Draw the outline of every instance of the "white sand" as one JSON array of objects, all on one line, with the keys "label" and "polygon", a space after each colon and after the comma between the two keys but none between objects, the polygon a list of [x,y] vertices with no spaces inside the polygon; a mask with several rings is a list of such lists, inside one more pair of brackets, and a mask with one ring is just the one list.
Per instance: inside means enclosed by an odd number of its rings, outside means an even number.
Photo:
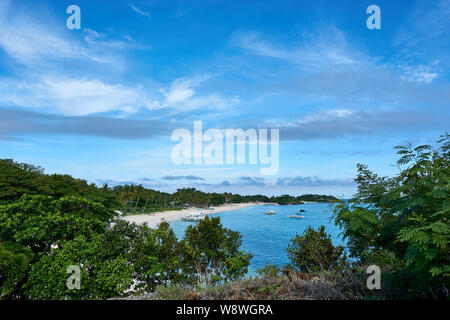
[{"label": "white sand", "polygon": [[194,213],[201,212],[205,214],[209,214],[235,210],[251,206],[260,205],[264,203],[240,203],[238,204],[234,204],[224,205],[215,207],[211,207],[215,210],[202,210],[199,208],[190,208],[179,210],[168,211],[151,213],[152,214],[142,214],[125,216],[123,219],[127,221],[132,222],[139,224],[147,223],[150,228],[156,228],[159,223],[164,220],[168,222],[179,220],[184,216]]}]

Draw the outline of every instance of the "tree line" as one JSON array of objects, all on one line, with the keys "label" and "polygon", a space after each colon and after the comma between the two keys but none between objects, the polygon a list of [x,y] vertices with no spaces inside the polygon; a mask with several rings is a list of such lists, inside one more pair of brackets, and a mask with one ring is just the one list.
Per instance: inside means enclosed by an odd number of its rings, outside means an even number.
[{"label": "tree line", "polygon": [[257,202],[268,202],[282,204],[297,204],[306,201],[326,202],[339,201],[335,197],[327,195],[315,195],[309,194],[298,196],[283,195],[279,196],[251,195],[242,195],[225,192],[221,193],[208,193],[192,188],[182,188],[173,193],[168,193],[146,188],[141,185],[119,185],[111,187],[106,184],[100,187],[92,183],[90,184],[85,180],[77,179],[65,174],[45,174],[43,168],[29,164],[15,162],[11,159],[0,159],[0,204],[8,204],[19,200],[22,195],[46,195],[56,199],[66,196],[73,196],[82,197],[92,201],[102,203],[107,209],[118,210],[127,213],[152,212],[171,209],[182,208],[186,206],[208,207],[222,205],[228,203]]}]

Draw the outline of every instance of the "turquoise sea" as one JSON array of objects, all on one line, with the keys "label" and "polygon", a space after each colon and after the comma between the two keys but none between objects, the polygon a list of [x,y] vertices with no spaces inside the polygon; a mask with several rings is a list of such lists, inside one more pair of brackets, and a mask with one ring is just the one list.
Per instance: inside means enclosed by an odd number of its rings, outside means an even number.
[{"label": "turquoise sea", "polygon": [[[329,220],[332,213],[328,203],[314,203],[313,204],[293,205],[263,205],[253,206],[237,210],[229,211],[209,215],[215,217],[220,217],[222,223],[224,227],[240,232],[242,235],[243,247],[254,255],[250,265],[248,274],[252,275],[256,273],[256,269],[263,266],[268,263],[277,265],[281,267],[288,262],[286,250],[290,240],[297,233],[301,235],[308,225],[316,229],[323,224],[327,233],[331,235],[333,244],[336,245],[344,245],[344,241],[340,238],[340,229],[331,222]],[[173,221],[171,224],[178,238],[182,238],[185,230],[187,226],[195,223],[180,221]],[[289,218],[288,215],[295,215],[301,208],[306,211],[300,214],[306,218],[301,219]],[[266,215],[263,213],[271,209],[277,213],[273,215]]]}]

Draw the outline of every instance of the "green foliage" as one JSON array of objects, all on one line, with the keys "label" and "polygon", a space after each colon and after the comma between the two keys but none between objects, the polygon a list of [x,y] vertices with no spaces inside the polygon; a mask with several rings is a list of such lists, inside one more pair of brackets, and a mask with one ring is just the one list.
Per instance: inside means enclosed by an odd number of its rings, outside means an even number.
[{"label": "green foliage", "polygon": [[43,169],[39,167],[31,165],[19,163],[15,163],[12,159],[0,159],[0,204],[9,203],[19,199],[24,194],[35,194],[42,193],[41,180],[40,178],[43,173]]},{"label": "green foliage", "polygon": [[[95,242],[88,242],[84,236],[79,236],[74,239],[65,243],[63,247],[59,247],[52,250],[51,254],[42,254],[37,262],[32,265],[27,281],[24,286],[25,295],[30,299],[95,299],[95,289],[92,282],[92,270],[95,266]],[[76,265],[80,267],[81,275],[81,289],[69,289],[67,286],[67,279],[71,275],[67,273],[67,268],[72,265]]]},{"label": "green foliage", "polygon": [[303,204],[305,200],[306,201],[315,202],[329,203],[336,202],[340,202],[340,200],[333,196],[325,195],[305,194],[297,197],[288,195],[284,195],[279,196],[275,197],[272,197],[265,202],[272,202],[277,203],[282,205],[293,204]]},{"label": "green foliage", "polygon": [[98,189],[94,184],[89,184],[84,180],[76,179],[68,175],[61,175],[57,174],[49,175],[44,174],[44,170],[40,167],[22,163],[17,163],[10,159],[0,159],[0,204],[8,204],[17,201],[24,195],[45,195],[56,199],[69,196],[83,197],[90,200],[101,203],[108,208],[114,208],[118,207],[118,202],[115,196],[107,186]]},{"label": "green foliage", "polygon": [[165,285],[171,282],[177,282],[182,281],[183,276],[179,271],[181,267],[181,250],[180,245],[173,231],[168,223],[164,222],[159,225],[157,229],[151,229],[144,225],[131,224],[124,221],[119,221],[111,230],[107,230],[99,239],[99,244],[97,253],[99,261],[114,261],[117,256],[123,256],[128,262],[134,266],[133,276],[136,281],[135,291],[146,292],[153,290],[157,285]]},{"label": "green foliage", "polygon": [[449,283],[450,267],[450,168],[449,164],[450,136],[446,134],[437,142],[441,145],[437,148],[425,145],[414,148],[410,145],[396,147],[400,158],[397,163],[400,173],[392,178],[380,177],[369,170],[364,165],[358,164],[358,175],[355,180],[358,184],[358,192],[349,203],[341,203],[334,206],[334,222],[343,229],[343,235],[348,241],[351,255],[363,263],[377,263],[383,270],[391,270],[387,277],[394,295],[401,297],[429,297],[436,298],[442,295]]},{"label": "green foliage", "polygon": [[[169,224],[161,223],[156,230],[116,220],[110,227],[117,209],[127,213],[151,212],[188,206],[205,207],[227,203],[258,201],[262,202],[299,203],[303,200],[328,201],[333,197],[312,195],[269,197],[261,195],[244,196],[228,193],[205,193],[193,188],[180,189],[172,194],[147,189],[140,185],[130,185],[110,187],[106,185],[99,187],[68,175],[55,174],[47,175],[41,167],[15,162],[10,159],[0,160],[0,289],[2,298],[56,299],[102,299],[130,292],[139,293],[152,291],[159,286],[196,283],[208,284],[231,281],[243,276],[246,272],[252,255],[241,249],[241,234],[222,227],[219,219],[207,219],[187,230],[184,241],[179,242]],[[67,268],[71,265],[79,266],[81,271],[81,290],[67,289]]]},{"label": "green foliage", "polygon": [[257,273],[262,277],[273,278],[271,277],[276,277],[280,274],[281,270],[277,265],[269,264],[267,264],[263,266],[265,267],[259,268],[257,269]]},{"label": "green foliage", "polygon": [[[92,239],[89,242],[84,236],[79,236],[73,240],[65,242],[64,246],[56,248],[48,255],[41,255],[39,261],[32,266],[28,280],[24,286],[26,296],[30,299],[101,299],[120,295],[132,285],[134,268],[122,255],[116,256],[114,260],[99,260],[97,239]],[[67,280],[71,274],[67,272],[67,268],[72,265],[80,267],[81,274],[80,281],[80,289],[69,289],[67,286]]]},{"label": "green foliage", "polygon": [[398,234],[397,241],[407,243],[408,247],[405,256],[406,262],[406,266],[416,270],[420,272],[429,271],[432,276],[446,275],[450,275],[450,265],[447,257],[445,255],[449,252],[448,248],[450,236],[450,230],[449,225],[442,222],[429,222],[422,216],[416,214],[408,218],[408,222],[414,224],[405,227],[400,230]]},{"label": "green foliage", "polygon": [[333,246],[330,235],[326,234],[324,226],[320,226],[317,231],[309,226],[301,236],[297,234],[290,242],[287,249],[288,257],[293,267],[302,272],[315,273],[323,271],[336,270],[344,268],[346,265],[346,256],[344,252],[344,247],[340,246]]},{"label": "green foliage", "polygon": [[35,195],[31,196],[24,195],[16,202],[11,204],[0,206],[0,240],[13,242],[25,247],[30,248],[34,253],[49,252],[51,246],[56,244],[61,241],[66,241],[74,239],[77,235],[83,235],[89,238],[95,234],[103,232],[107,222],[112,216],[112,215],[103,205],[83,198],[75,197],[64,197],[56,200],[48,196]]},{"label": "green foliage", "polygon": [[[192,283],[196,266],[202,266],[201,272],[208,273],[208,281],[229,281],[245,274],[251,255],[239,250],[241,243],[240,234],[224,228],[215,220],[211,225],[205,224],[190,229],[187,240],[180,243],[168,223],[163,222],[155,230],[143,225],[139,226],[119,220],[113,223],[113,227],[106,228],[113,221],[114,211],[119,208],[128,212],[163,209],[183,204],[209,206],[222,204],[233,199],[231,194],[205,193],[192,189],[181,189],[172,195],[132,185],[110,188],[106,185],[100,188],[67,175],[46,175],[42,168],[7,160],[0,160],[0,288],[2,297],[38,299],[101,299],[119,295],[131,290],[139,293],[152,291],[158,286],[165,286],[175,283]],[[67,289],[67,268],[71,265],[79,266],[81,271],[81,290]],[[199,241],[212,240],[210,247]],[[182,270],[195,270],[184,274]]]},{"label": "green foliage", "polygon": [[187,206],[207,207],[221,205],[227,203],[256,202],[272,202],[281,204],[300,203],[304,201],[333,202],[339,200],[332,196],[308,194],[296,197],[287,195],[270,197],[263,195],[248,195],[244,196],[230,193],[207,193],[191,188],[182,188],[171,194],[146,188],[141,185],[122,185],[111,187],[106,184],[99,188],[94,184],[89,184],[84,180],[74,178],[69,175],[53,174],[48,176],[41,167],[15,162],[10,159],[0,159],[0,204],[8,204],[16,202],[24,195],[44,195],[57,199],[69,196],[81,197],[96,202],[100,203],[110,210],[119,210],[126,214],[141,213],[148,213],[172,209],[180,209]]},{"label": "green foliage", "polygon": [[157,246],[156,257],[160,263],[164,266],[163,272],[160,272],[158,276],[159,280],[156,284],[157,285],[161,284],[166,285],[170,283],[185,282],[186,276],[181,273],[182,263],[182,259],[179,258],[183,254],[182,245],[178,240],[173,230],[167,222],[161,222],[158,226],[158,228],[154,230],[154,234]]},{"label": "green foliage", "polygon": [[[251,255],[239,250],[241,243],[240,234],[223,228],[218,218],[210,220],[189,229],[186,239],[180,243],[169,225],[163,221],[156,229],[151,229],[144,225],[131,224],[124,221],[117,221],[113,227],[100,234],[95,234],[88,237],[81,235],[69,240],[60,241],[47,252],[35,253],[36,262],[32,264],[27,280],[23,286],[23,294],[30,299],[102,299],[121,295],[126,291],[138,293],[150,292],[161,286],[176,284],[193,283],[197,278],[197,266],[208,283],[233,280],[245,274]],[[81,272],[81,289],[68,289],[66,283],[69,276],[66,272],[70,265],[80,266]],[[181,272],[189,269],[193,274]]]},{"label": "green foliage", "polygon": [[93,276],[94,286],[96,294],[96,298],[100,298],[102,299],[121,295],[128,289],[129,289],[133,282],[134,265],[129,263],[129,261],[123,256],[119,255],[115,260],[97,261],[93,271]]},{"label": "green foliage", "polygon": [[[0,206],[0,240],[14,243],[14,247],[5,245],[2,241],[0,247],[0,284],[4,297],[25,297],[31,299],[102,299],[120,295],[128,291],[143,293],[153,291],[157,286],[192,282],[193,274],[184,274],[181,270],[190,270],[200,262],[203,269],[210,277],[208,281],[228,280],[236,278],[245,274],[251,255],[239,250],[241,243],[240,234],[221,227],[219,218],[189,229],[187,240],[180,244],[168,223],[163,222],[154,230],[145,225],[131,224],[122,220],[115,222],[113,228],[105,229],[106,221],[110,216],[109,212],[100,204],[86,199],[74,197],[65,197],[55,200],[47,196],[24,196],[16,203]],[[81,289],[68,289],[66,281],[70,275],[66,271],[71,264],[81,268]]]},{"label": "green foliage", "polygon": [[30,266],[31,254],[30,252],[23,249],[19,252],[15,252],[15,249],[3,243],[0,243],[0,298],[5,297],[15,297],[18,293],[18,289],[25,279]]},{"label": "green foliage", "polygon": [[[139,226],[123,221],[119,221],[116,225],[101,235],[97,235],[88,240],[82,236],[78,237],[72,241],[67,241],[57,248],[53,248],[50,254],[43,254],[38,262],[33,265],[25,291],[27,296],[31,299],[101,299],[118,296],[131,289],[131,284],[135,281],[134,292],[143,292],[152,290],[158,285],[174,279],[172,275],[173,270],[170,265],[164,264],[164,260],[159,260],[159,251],[162,245],[167,244],[166,240],[161,241],[165,231],[166,226],[153,230],[144,225]],[[65,272],[70,265],[78,265],[81,269],[81,290],[72,290],[67,288],[66,281],[69,275]],[[174,231],[168,229],[169,233]]]},{"label": "green foliage", "polygon": [[265,293],[271,295],[273,295],[277,294],[279,289],[281,285],[280,284],[277,284],[273,285],[269,285],[259,289],[258,290],[259,293]]},{"label": "green foliage", "polygon": [[226,281],[233,280],[244,275],[247,271],[252,255],[240,249],[242,242],[240,233],[221,227],[220,218],[211,218],[207,217],[194,226],[190,226],[186,229],[184,238],[182,242],[183,250],[183,270],[189,277],[191,282],[197,282],[203,285],[207,285],[215,283],[219,281]]}]

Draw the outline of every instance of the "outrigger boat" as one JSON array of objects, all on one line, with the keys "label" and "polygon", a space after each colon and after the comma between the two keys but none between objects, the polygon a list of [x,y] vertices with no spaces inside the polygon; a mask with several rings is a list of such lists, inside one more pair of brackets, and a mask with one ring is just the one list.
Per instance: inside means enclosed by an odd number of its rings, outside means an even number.
[{"label": "outrigger boat", "polygon": [[291,215],[287,217],[291,218],[295,218],[299,219],[300,218],[304,218],[304,216],[298,215]]},{"label": "outrigger boat", "polygon": [[272,215],[276,213],[272,210],[268,210],[270,211],[266,211],[264,214],[268,215]]}]

